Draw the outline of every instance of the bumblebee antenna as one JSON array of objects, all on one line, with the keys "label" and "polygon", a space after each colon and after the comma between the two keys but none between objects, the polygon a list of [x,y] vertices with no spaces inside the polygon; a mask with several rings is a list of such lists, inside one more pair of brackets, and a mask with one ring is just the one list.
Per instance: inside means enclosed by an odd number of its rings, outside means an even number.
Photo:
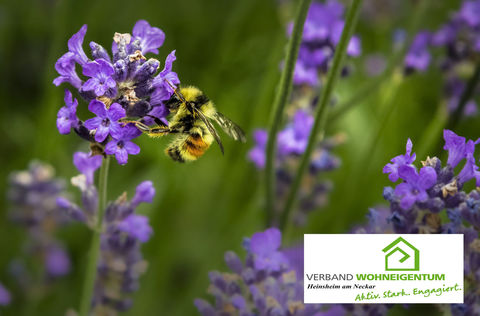
[{"label": "bumblebee antenna", "polygon": [[179,92],[177,90],[173,84],[165,78],[164,77],[164,81],[168,83],[169,86],[173,89],[175,94],[182,102],[186,104],[186,101],[183,95]]}]

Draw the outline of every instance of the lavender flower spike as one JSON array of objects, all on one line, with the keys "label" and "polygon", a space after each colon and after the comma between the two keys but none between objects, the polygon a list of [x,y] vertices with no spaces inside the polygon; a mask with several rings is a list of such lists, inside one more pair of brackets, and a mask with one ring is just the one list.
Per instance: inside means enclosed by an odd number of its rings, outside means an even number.
[{"label": "lavender flower spike", "polygon": [[233,252],[227,252],[224,259],[232,272],[224,273],[213,271],[209,273],[210,284],[208,292],[214,296],[214,303],[212,304],[202,299],[196,299],[194,303],[197,309],[203,316],[225,315],[255,316],[266,315],[295,315],[310,316],[331,315],[342,316],[343,306],[334,307],[331,314],[323,313],[324,306],[303,303],[303,278],[297,278],[295,263],[289,262],[289,258],[280,250],[281,234],[277,228],[270,228],[265,231],[254,234],[249,242],[249,246],[245,247],[247,251],[247,256],[244,262]]},{"label": "lavender flower spike", "polygon": [[390,181],[395,182],[399,179],[398,168],[404,165],[411,165],[415,161],[416,157],[416,153],[411,154],[413,145],[411,139],[409,138],[406,145],[406,154],[397,156],[390,160],[393,163],[388,163],[383,169],[383,173],[389,173],[388,177]]},{"label": "lavender flower spike", "polygon": [[[70,83],[88,104],[88,109],[97,116],[79,120],[76,116],[76,107],[68,105],[59,111],[57,125],[61,134],[67,134],[73,128],[78,136],[87,141],[94,144],[94,148],[99,150],[95,153],[105,155],[105,145],[109,144],[109,152],[116,155],[121,164],[126,163],[128,154],[135,154],[139,153],[139,147],[130,141],[134,138],[140,136],[140,132],[135,134],[123,129],[118,120],[126,116],[147,125],[153,125],[156,118],[168,125],[166,117],[171,113],[164,103],[174,94],[174,89],[168,83],[177,86],[180,82],[178,75],[171,69],[176,58],[174,50],[167,56],[163,70],[158,73],[160,62],[156,57],[148,59],[142,54],[151,53],[158,53],[158,48],[163,44],[165,37],[163,31],[143,20],[139,20],[135,25],[131,34],[125,33],[114,33],[111,55],[101,44],[90,41],[91,57],[86,55],[82,47],[87,28],[86,24],[68,40],[69,51],[59,58],[55,66],[59,75],[53,82],[57,86],[65,82]],[[76,73],[76,64],[81,65],[83,73],[88,79],[84,82]]]}]

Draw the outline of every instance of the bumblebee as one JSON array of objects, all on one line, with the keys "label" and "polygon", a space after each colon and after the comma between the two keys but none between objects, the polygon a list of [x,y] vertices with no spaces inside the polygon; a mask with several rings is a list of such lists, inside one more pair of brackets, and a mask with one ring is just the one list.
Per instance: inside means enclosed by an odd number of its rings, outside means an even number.
[{"label": "bumblebee", "polygon": [[[172,141],[164,152],[175,161],[180,162],[185,162],[194,161],[201,157],[215,140],[219,146],[223,155],[224,148],[217,132],[211,121],[215,121],[223,130],[225,133],[237,141],[246,142],[245,135],[241,128],[221,113],[216,110],[214,105],[204,93],[196,87],[190,86],[173,89],[176,91],[169,100],[164,103],[173,115],[167,127],[161,120],[154,118],[157,126],[150,127],[139,121],[127,121],[124,123],[134,123],[139,130],[151,137],[159,137],[171,134],[175,135]],[[167,82],[174,88],[168,81]]]}]

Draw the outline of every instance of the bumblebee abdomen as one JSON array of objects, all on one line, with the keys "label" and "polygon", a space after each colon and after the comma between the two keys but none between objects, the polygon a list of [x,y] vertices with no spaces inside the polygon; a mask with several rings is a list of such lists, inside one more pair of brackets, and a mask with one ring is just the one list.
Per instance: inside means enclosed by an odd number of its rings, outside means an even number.
[{"label": "bumblebee abdomen", "polygon": [[170,146],[166,148],[165,153],[171,158],[175,161],[182,163],[186,161],[184,160],[179,149],[179,147]]},{"label": "bumblebee abdomen", "polygon": [[194,161],[201,157],[210,146],[211,142],[210,138],[205,138],[198,135],[185,135],[177,139],[168,146],[165,153],[175,161],[179,162]]},{"label": "bumblebee abdomen", "polygon": [[192,160],[195,160],[199,158],[199,157],[203,155],[205,151],[209,148],[210,144],[205,141],[206,140],[199,136],[189,136],[186,140],[184,145],[184,149],[188,154],[190,156],[196,158]]}]

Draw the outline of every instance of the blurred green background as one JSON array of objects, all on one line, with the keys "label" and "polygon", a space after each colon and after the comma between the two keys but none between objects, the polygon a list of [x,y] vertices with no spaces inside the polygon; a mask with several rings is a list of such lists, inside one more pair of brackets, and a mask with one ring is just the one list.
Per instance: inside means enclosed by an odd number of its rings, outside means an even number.
[{"label": "blurred green background", "polygon": [[[58,176],[66,178],[77,175],[72,163],[73,151],[88,150],[88,145],[73,134],[66,136],[58,134],[55,124],[56,113],[63,103],[63,89],[53,86],[55,60],[67,50],[67,41],[84,23],[89,25],[83,48],[88,51],[88,43],[93,40],[109,48],[114,32],[130,32],[136,20],[145,19],[165,32],[166,40],[158,57],[162,62],[171,50],[176,49],[177,60],[173,66],[183,84],[195,84],[205,91],[221,110],[247,131],[249,142],[243,145],[224,137],[226,153],[223,158],[217,148],[213,148],[200,160],[191,164],[176,164],[163,154],[167,139],[149,139],[143,135],[136,141],[141,147],[140,155],[131,157],[126,167],[112,163],[107,197],[114,199],[125,190],[132,197],[136,184],[148,179],[154,182],[157,194],[152,205],[142,205],[140,211],[150,217],[155,236],[143,246],[144,257],[149,263],[148,272],[141,278],[141,288],[134,296],[134,306],[126,315],[197,315],[192,299],[207,296],[208,270],[225,270],[223,255],[226,250],[241,251],[242,238],[263,229],[263,175],[245,157],[252,145],[251,136],[254,128],[267,126],[286,42],[285,25],[293,13],[288,3],[271,0],[224,1],[220,0],[156,1],[103,1],[5,0],[0,3],[0,72],[2,76],[0,87],[0,151],[0,192],[6,192],[8,172],[26,168],[30,159],[37,158],[54,165]],[[342,165],[337,171],[324,175],[335,184],[328,206],[309,217],[308,227],[294,231],[299,240],[303,233],[343,233],[362,222],[368,208],[383,202],[382,190],[389,180],[380,171],[391,157],[404,152],[406,139],[411,136],[416,152],[422,151],[417,145],[424,137],[441,138],[441,128],[428,135],[424,133],[441,102],[443,78],[438,70],[432,69],[426,74],[410,76],[402,82],[392,103],[384,103],[388,87],[385,82],[361,99],[355,108],[328,126],[328,134],[346,133],[347,141],[333,152],[342,159]],[[45,300],[26,300],[15,290],[14,281],[7,273],[8,262],[19,253],[24,233],[7,220],[5,194],[1,193],[2,214],[0,221],[0,280],[13,291],[13,305],[0,311],[0,315],[63,315],[67,309],[78,305],[89,234],[81,225],[70,226],[60,232],[59,237],[67,243],[74,270],[71,274],[55,283]],[[347,62],[353,67],[351,76],[340,81],[334,93],[340,104],[372,79],[365,73],[365,57],[372,53],[380,53],[388,59],[391,51],[393,30],[408,27],[413,8],[409,1],[385,1],[365,0],[363,13],[356,31],[362,38],[363,56]],[[427,15],[421,22],[421,27],[433,30],[447,18],[449,10],[459,7],[459,1],[432,1]],[[457,132],[471,138],[479,137],[478,118],[464,120]],[[294,237],[285,244],[296,242]]]}]

